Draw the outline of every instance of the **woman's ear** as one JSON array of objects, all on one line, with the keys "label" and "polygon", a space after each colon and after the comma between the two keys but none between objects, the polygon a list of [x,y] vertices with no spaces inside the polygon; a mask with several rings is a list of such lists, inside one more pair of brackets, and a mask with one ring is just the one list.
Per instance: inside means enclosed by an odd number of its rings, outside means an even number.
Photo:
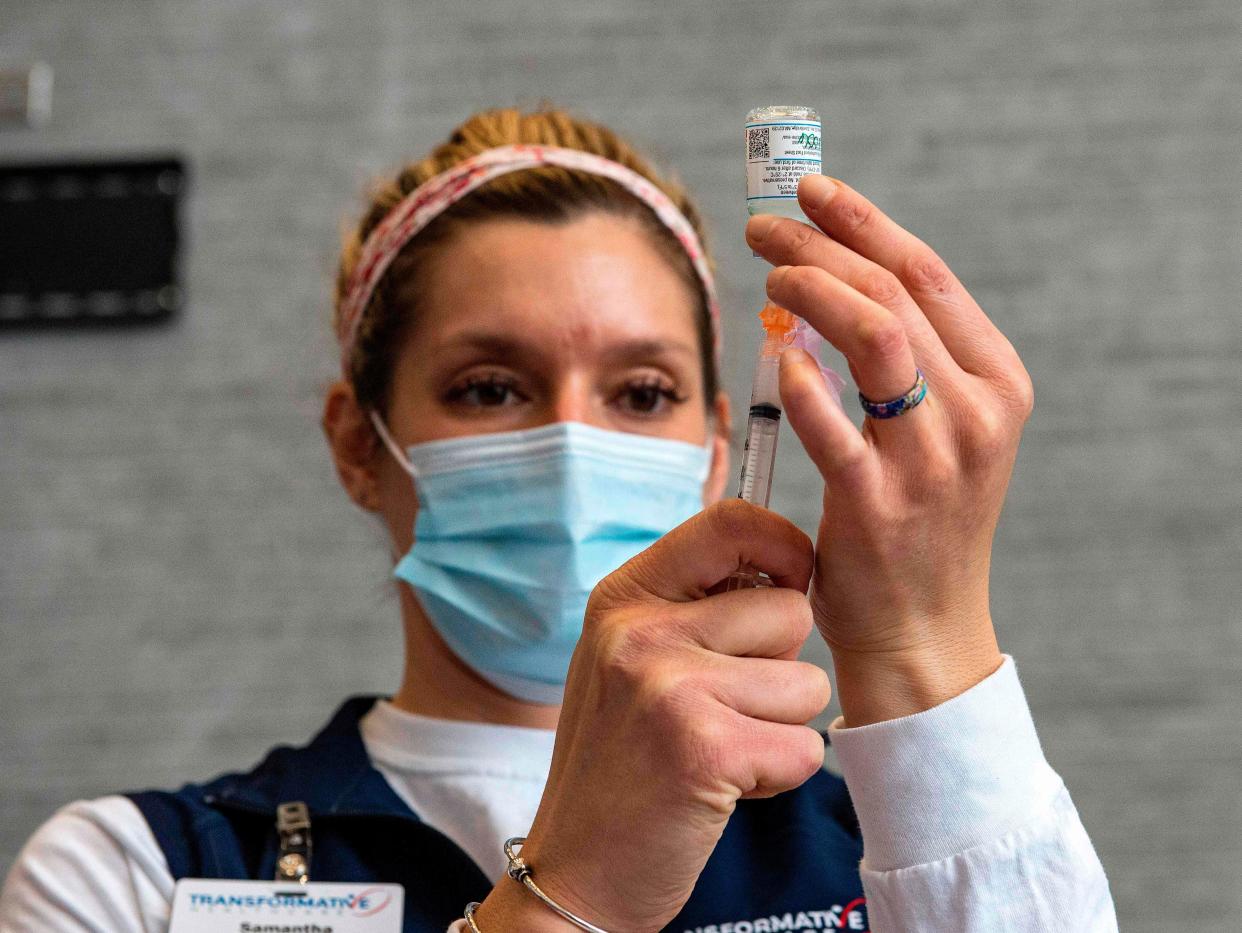
[{"label": "woman's ear", "polygon": [[728,397],[723,391],[718,391],[713,406],[714,433],[712,443],[712,457],[708,475],[703,490],[703,500],[705,507],[721,499],[724,494],[730,471],[731,409]]},{"label": "woman's ear", "polygon": [[380,507],[379,485],[376,465],[379,440],[366,412],[359,406],[352,388],[345,380],[337,380],[329,388],[325,396],[321,425],[328,443],[341,484],[355,504],[369,512],[378,512]]}]

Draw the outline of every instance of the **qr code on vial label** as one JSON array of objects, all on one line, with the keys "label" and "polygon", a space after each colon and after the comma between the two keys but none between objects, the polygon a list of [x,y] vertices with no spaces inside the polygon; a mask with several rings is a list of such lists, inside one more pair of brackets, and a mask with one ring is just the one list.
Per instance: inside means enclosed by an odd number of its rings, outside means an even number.
[{"label": "qr code on vial label", "polygon": [[749,128],[747,132],[748,152],[748,160],[770,159],[769,132],[769,127]]}]

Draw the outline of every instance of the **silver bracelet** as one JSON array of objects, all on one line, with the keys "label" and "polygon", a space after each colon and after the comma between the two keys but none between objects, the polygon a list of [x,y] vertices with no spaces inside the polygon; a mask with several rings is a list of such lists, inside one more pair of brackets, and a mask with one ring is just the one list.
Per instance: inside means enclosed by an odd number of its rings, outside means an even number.
[{"label": "silver bracelet", "polygon": [[[515,851],[515,847],[525,845],[526,837],[513,837],[504,842],[504,851],[508,861],[507,874],[516,881],[521,883],[534,894],[537,898],[563,918],[581,929],[594,933],[606,933],[608,932],[575,915],[554,901],[537,886],[532,877],[532,870]],[[473,912],[468,908],[467,920],[471,925],[473,933],[479,933],[470,916]]]},{"label": "silver bracelet", "polygon": [[465,907],[464,918],[469,927],[471,933],[482,933],[474,918],[475,910],[480,906],[480,902],[469,902]]}]

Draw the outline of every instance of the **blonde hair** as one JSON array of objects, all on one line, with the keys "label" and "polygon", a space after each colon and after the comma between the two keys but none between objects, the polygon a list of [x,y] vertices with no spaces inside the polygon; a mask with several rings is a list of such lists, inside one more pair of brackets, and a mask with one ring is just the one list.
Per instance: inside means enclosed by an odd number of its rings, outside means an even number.
[{"label": "blonde hair", "polygon": [[[404,246],[381,279],[361,316],[346,371],[360,405],[385,412],[397,350],[417,312],[418,285],[430,257],[463,225],[503,217],[559,223],[593,210],[637,219],[656,241],[669,263],[698,298],[696,318],[706,400],[710,406],[720,385],[712,347],[712,323],[701,281],[677,239],[644,203],[610,179],[550,165],[505,174],[493,179],[445,211]],[[424,159],[407,164],[396,176],[378,184],[358,225],[345,235],[335,287],[335,324],[340,324],[341,308],[366,238],[393,208],[411,192],[436,175],[488,149],[519,143],[550,145],[581,150],[615,161],[643,176],[669,197],[705,243],[702,219],[681,185],[661,174],[627,142],[607,127],[573,117],[559,108],[524,112],[514,109],[494,109],[473,114]]]}]

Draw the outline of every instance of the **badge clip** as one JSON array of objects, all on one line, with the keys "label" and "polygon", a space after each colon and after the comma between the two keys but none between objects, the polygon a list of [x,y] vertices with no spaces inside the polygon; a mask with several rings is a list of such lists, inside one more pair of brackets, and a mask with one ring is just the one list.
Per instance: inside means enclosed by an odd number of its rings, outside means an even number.
[{"label": "badge clip", "polygon": [[276,863],[275,882],[294,882],[304,885],[309,882],[311,843],[309,809],[303,801],[280,803],[277,808],[276,828],[279,836],[279,855]]}]

